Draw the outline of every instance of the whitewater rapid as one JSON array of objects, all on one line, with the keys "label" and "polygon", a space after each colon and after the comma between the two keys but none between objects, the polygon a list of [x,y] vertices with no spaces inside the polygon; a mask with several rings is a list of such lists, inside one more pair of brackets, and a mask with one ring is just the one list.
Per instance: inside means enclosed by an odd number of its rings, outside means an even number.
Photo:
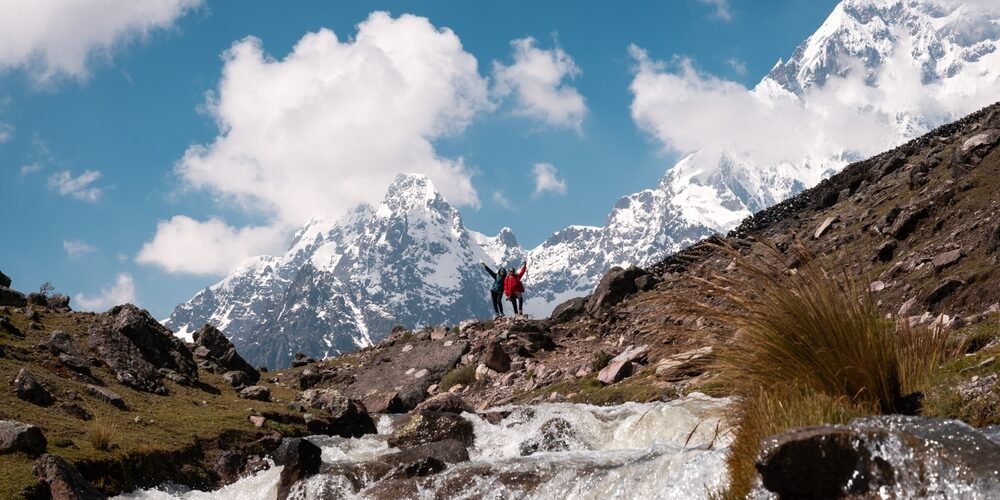
[{"label": "whitewater rapid", "polygon": [[[608,407],[563,403],[503,407],[492,411],[511,411],[510,415],[495,425],[472,413],[462,415],[474,424],[475,442],[469,452],[470,462],[452,465],[443,472],[419,481],[416,498],[498,499],[517,498],[540,499],[699,499],[719,491],[726,485],[725,455],[732,438],[732,428],[726,416],[731,400],[696,394],[670,402],[634,403]],[[214,492],[191,491],[168,485],[123,495],[117,498],[141,500],[275,499],[281,468],[273,467]],[[398,419],[385,415],[379,419],[379,433],[355,439],[315,436],[308,438],[322,449],[324,463],[362,462],[396,450],[385,443]],[[370,499],[378,483],[366,485],[358,492],[345,476],[319,474],[301,484],[296,498],[323,498]],[[521,456],[521,443],[539,438],[545,423],[557,417],[570,423],[573,431],[568,450]]]}]

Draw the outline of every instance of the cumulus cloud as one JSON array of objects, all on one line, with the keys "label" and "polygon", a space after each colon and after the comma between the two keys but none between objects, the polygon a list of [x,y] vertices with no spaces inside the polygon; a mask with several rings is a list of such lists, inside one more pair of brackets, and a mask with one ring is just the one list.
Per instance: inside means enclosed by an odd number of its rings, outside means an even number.
[{"label": "cumulus cloud", "polygon": [[79,200],[93,203],[98,201],[103,194],[104,188],[99,187],[92,185],[103,176],[100,171],[87,170],[75,177],[68,171],[62,171],[52,174],[48,179],[49,188],[64,196],[71,196]]},{"label": "cumulus cloud", "polygon": [[534,196],[539,196],[547,192],[565,195],[567,191],[567,186],[565,180],[558,177],[558,172],[555,166],[549,163],[536,163],[533,168],[533,172],[535,184]]},{"label": "cumulus cloud", "polygon": [[9,123],[0,122],[0,145],[13,139],[14,137],[15,128]]},{"label": "cumulus cloud", "polygon": [[494,61],[493,70],[496,82],[493,91],[500,97],[515,96],[515,113],[536,119],[550,126],[570,128],[579,131],[588,110],[583,96],[568,82],[581,74],[581,70],[570,56],[559,47],[547,50],[536,47],[534,38],[528,37],[511,41],[514,61],[510,66]]},{"label": "cumulus cloud", "polygon": [[74,296],[75,308],[82,311],[103,311],[120,304],[136,302],[136,290],[133,278],[129,273],[119,273],[116,277],[114,283],[108,285],[104,287],[97,293],[92,295],[78,294]]},{"label": "cumulus cloud", "polygon": [[713,8],[713,17],[726,21],[730,21],[733,18],[729,3],[729,0],[699,0],[700,2]]},{"label": "cumulus cloud", "polygon": [[20,168],[20,176],[27,176],[37,172],[43,169],[41,165],[37,163],[32,163],[24,165]]},{"label": "cumulus cloud", "polygon": [[[397,18],[377,11],[357,26],[356,36],[341,38],[328,28],[304,35],[282,60],[266,54],[261,40],[251,37],[238,41],[225,53],[221,81],[204,106],[217,123],[220,133],[211,143],[189,147],[175,169],[186,186],[207,191],[254,214],[269,217],[271,229],[250,228],[226,231],[254,235],[252,248],[275,247],[278,242],[263,243],[258,237],[282,235],[313,217],[335,217],[359,203],[378,201],[396,174],[410,172],[426,174],[452,204],[479,207],[479,199],[471,181],[472,173],[459,158],[446,158],[435,151],[434,140],[460,133],[479,112],[492,109],[485,78],[480,75],[476,58],[465,51],[458,37],[450,29],[434,27],[427,19],[406,14]],[[212,221],[199,225],[176,218],[161,225],[151,248],[176,247],[167,238],[194,239],[181,230],[219,229],[223,222]],[[178,255],[145,251],[143,262],[159,263],[167,270],[195,269],[204,273],[224,273],[237,263],[233,260],[205,265],[180,263]],[[200,260],[206,252],[233,258],[248,255],[243,242],[210,239],[224,248],[207,251],[203,240],[201,254],[182,254]]]},{"label": "cumulus cloud", "polygon": [[159,222],[155,236],[142,247],[136,258],[136,262],[158,266],[168,272],[202,275],[223,275],[232,270],[235,265],[252,256],[274,253],[282,249],[280,245],[286,236],[283,229],[270,226],[235,228],[214,217],[206,221],[198,221],[186,216],[175,216],[169,220]]},{"label": "cumulus cloud", "polygon": [[507,210],[511,210],[514,208],[513,204],[502,191],[495,191],[492,195],[492,199],[495,204],[501,208]]},{"label": "cumulus cloud", "polygon": [[0,71],[22,67],[39,83],[49,82],[56,77],[66,76],[78,79],[85,79],[93,62],[109,58],[114,50],[135,40],[144,38],[156,30],[171,27],[178,18],[201,4],[202,0],[10,0],[0,0]]},{"label": "cumulus cloud", "polygon": [[70,258],[77,258],[96,251],[97,249],[95,246],[91,245],[84,241],[80,240],[63,240],[63,246],[64,250]]},{"label": "cumulus cloud", "polygon": [[741,76],[745,76],[747,72],[747,68],[746,63],[742,60],[735,57],[731,57],[726,60],[726,64],[731,68],[736,75]]}]

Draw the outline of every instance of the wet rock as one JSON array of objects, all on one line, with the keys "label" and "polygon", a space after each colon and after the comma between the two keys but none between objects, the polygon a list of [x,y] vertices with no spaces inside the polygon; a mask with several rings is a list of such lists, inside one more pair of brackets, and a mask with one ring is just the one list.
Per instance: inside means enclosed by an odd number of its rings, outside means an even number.
[{"label": "wet rock", "polygon": [[933,259],[932,264],[936,271],[954,264],[958,262],[964,255],[960,249],[956,249],[939,254]]},{"label": "wet rock", "polygon": [[454,439],[447,439],[440,441],[426,444],[407,449],[394,453],[381,456],[378,460],[391,467],[393,471],[388,474],[387,478],[395,478],[402,477],[407,478],[427,476],[442,471],[450,464],[465,462],[469,460],[467,448],[462,442]]},{"label": "wet rock", "polygon": [[320,448],[306,439],[298,438],[284,440],[271,456],[276,465],[283,466],[278,487],[277,500],[283,500],[287,499],[293,485],[319,472],[322,461],[321,457],[322,453]]},{"label": "wet rock", "polygon": [[519,450],[521,456],[526,456],[541,452],[554,452],[567,451],[583,444],[574,431],[571,424],[564,419],[556,417],[544,422],[539,430],[539,434],[521,443]]},{"label": "wet rock", "polygon": [[260,378],[259,372],[251,365],[236,351],[235,347],[221,331],[211,325],[205,324],[192,335],[196,348],[196,352],[200,357],[211,361],[225,371],[236,371],[243,372],[246,377],[246,385],[256,384]]},{"label": "wet rock", "polygon": [[557,322],[562,323],[567,322],[576,317],[584,313],[587,300],[587,297],[578,297],[567,300],[554,308],[550,316],[550,318]]},{"label": "wet rock", "polygon": [[862,498],[887,495],[896,498],[909,498],[941,495],[963,497],[994,491],[1000,484],[995,472],[1000,469],[1000,446],[981,432],[959,421],[899,416],[883,416],[857,419],[846,426],[823,426],[803,428],[765,439],[757,464],[763,486],[783,498]]},{"label": "wet rock", "polygon": [[101,500],[108,498],[90,484],[71,466],[63,458],[46,453],[36,460],[32,467],[32,473],[40,482],[48,487],[50,497],[54,500]]},{"label": "wet rock", "polygon": [[191,352],[183,342],[153,318],[149,313],[129,304],[114,307],[102,316],[100,324],[91,327],[88,339],[88,346],[115,375],[119,382],[137,390],[159,394],[167,394],[159,368],[173,370],[190,384],[197,379],[197,368]]},{"label": "wet rock", "polygon": [[927,305],[933,305],[943,300],[955,292],[959,288],[964,285],[963,281],[954,278],[950,278],[943,281],[928,294],[924,301]]},{"label": "wet rock", "polygon": [[366,434],[372,434],[377,432],[376,425],[361,402],[351,399],[334,389],[309,389],[298,394],[295,401],[308,408],[323,410],[330,414],[330,426],[324,434],[337,435],[344,437],[359,437]]},{"label": "wet rock", "polygon": [[212,463],[211,467],[211,471],[217,475],[221,484],[226,485],[231,484],[242,478],[268,468],[268,464],[259,456],[249,455],[247,452],[239,450],[227,450],[220,453]]},{"label": "wet rock", "polygon": [[370,413],[402,413],[406,411],[405,407],[397,391],[385,393],[377,393],[364,400],[364,404]]},{"label": "wet rock", "polygon": [[21,292],[0,286],[0,306],[17,307],[25,307],[27,304],[27,297]]},{"label": "wet rock", "polygon": [[53,403],[54,399],[51,393],[26,369],[22,368],[18,373],[13,382],[14,389],[17,396],[23,400],[41,406],[47,406]]},{"label": "wet rock", "polygon": [[492,341],[487,346],[481,359],[481,362],[494,371],[500,373],[504,373],[510,369],[511,359],[503,349],[502,345],[497,341]]},{"label": "wet rock", "polygon": [[318,362],[315,359],[301,352],[296,352],[290,366],[293,368],[301,367]]},{"label": "wet rock", "polygon": [[40,428],[33,425],[11,420],[0,420],[0,455],[17,452],[21,452],[30,455],[37,455],[45,452],[47,447],[47,441]]},{"label": "wet rock", "polygon": [[472,446],[474,439],[474,433],[472,423],[460,416],[452,413],[442,413],[422,411],[413,413],[405,424],[394,431],[387,441],[390,446],[402,449],[412,448],[424,444],[451,439],[457,440],[466,446]]},{"label": "wet rock", "polygon": [[109,389],[93,385],[87,385],[87,392],[92,396],[121,410],[127,411],[127,405],[122,397]]},{"label": "wet rock", "polygon": [[245,372],[239,371],[230,371],[223,374],[223,378],[225,382],[234,388],[240,388],[248,385],[250,382]]},{"label": "wet rock", "polygon": [[445,413],[460,414],[464,412],[473,412],[472,408],[459,396],[449,393],[442,393],[428,399],[419,404],[414,410],[416,412],[428,412]]},{"label": "wet rock", "polygon": [[587,313],[594,316],[621,302],[627,297],[637,292],[636,279],[648,273],[641,269],[633,266],[627,269],[616,267],[611,268],[602,278],[587,301],[585,308]]},{"label": "wet rock", "polygon": [[271,394],[270,389],[264,386],[255,385],[247,387],[241,390],[238,395],[240,398],[259,401],[270,401]]},{"label": "wet rock", "polygon": [[23,337],[23,333],[6,317],[0,317],[0,331],[1,331],[16,337]]}]

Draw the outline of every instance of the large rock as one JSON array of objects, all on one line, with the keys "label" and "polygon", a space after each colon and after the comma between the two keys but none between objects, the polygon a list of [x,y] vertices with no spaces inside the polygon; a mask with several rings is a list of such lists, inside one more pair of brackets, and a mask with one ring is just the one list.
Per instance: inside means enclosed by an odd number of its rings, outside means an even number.
[{"label": "large rock", "polygon": [[454,439],[466,446],[471,446],[474,441],[474,431],[472,423],[460,416],[452,413],[442,413],[422,411],[413,413],[405,424],[396,429],[387,440],[389,446],[405,449],[448,439]]},{"label": "large rock", "polygon": [[23,333],[6,317],[0,317],[0,332],[4,332],[8,334],[12,335],[16,337],[23,337]]},{"label": "large rock", "polygon": [[394,471],[388,477],[418,477],[425,476],[439,472],[447,467],[447,464],[461,463],[469,460],[467,448],[462,442],[454,439],[446,439],[441,441],[426,444],[407,449],[394,453],[381,456],[378,460],[390,466]]},{"label": "large rock", "polygon": [[121,396],[107,388],[91,385],[87,385],[86,388],[88,393],[92,396],[121,410],[126,411],[128,410],[127,404]]},{"label": "large rock", "polygon": [[492,341],[487,346],[481,359],[481,362],[491,369],[499,373],[507,372],[510,368],[511,364],[511,358],[504,350],[499,341]]},{"label": "large rock", "polygon": [[0,272],[0,287],[10,287],[12,282],[11,278],[5,274],[1,271]]},{"label": "large rock", "polygon": [[641,276],[648,274],[645,270],[633,266],[626,269],[615,267],[611,268],[602,278],[587,301],[585,308],[588,314],[595,315],[617,304],[638,291],[635,280]]},{"label": "large rock", "polygon": [[36,460],[32,467],[32,472],[39,481],[48,487],[50,497],[54,500],[101,500],[108,498],[90,484],[71,466],[63,458],[46,453]]},{"label": "large rock", "polygon": [[473,413],[472,409],[460,396],[450,393],[443,393],[434,396],[420,403],[414,410],[416,412],[426,411],[427,412],[448,413],[459,414],[466,412]]},{"label": "large rock", "polygon": [[557,322],[562,323],[566,322],[584,313],[586,309],[587,297],[577,297],[568,300],[555,307],[550,315],[551,319]]},{"label": "large rock", "polygon": [[260,401],[270,401],[271,394],[270,389],[264,386],[255,385],[242,389],[238,394],[239,398]]},{"label": "large rock", "polygon": [[558,452],[585,447],[585,443],[576,433],[569,422],[564,419],[556,417],[549,420],[542,424],[538,434],[521,443],[519,449],[521,456],[526,456],[541,452]]},{"label": "large rock", "polygon": [[54,294],[46,297],[46,304],[48,308],[59,311],[67,311],[71,310],[70,305],[70,298],[68,295],[60,294]]},{"label": "large rock", "polygon": [[191,352],[183,342],[153,318],[148,312],[129,304],[114,307],[102,316],[100,323],[92,327],[89,333],[88,346],[108,367],[115,375],[118,381],[134,389],[159,394],[166,394],[167,390],[163,383],[163,375],[159,370],[166,369],[178,374],[181,380],[191,383],[197,379],[197,367]]},{"label": "large rock", "polygon": [[612,358],[608,365],[599,372],[598,377],[598,381],[606,385],[612,384],[632,375],[634,368],[633,363],[643,361],[647,355],[649,350],[648,344],[638,347],[630,346],[616,357]]},{"label": "large rock", "polygon": [[1000,487],[1000,479],[995,472],[1000,469],[1000,445],[978,430],[960,421],[898,416],[883,416],[857,419],[845,426],[829,426],[807,427],[764,439],[757,467],[764,487],[783,498],[858,498],[879,497],[902,498],[987,498]]},{"label": "large rock", "polygon": [[26,369],[22,368],[18,373],[13,382],[16,395],[21,399],[40,406],[48,406],[55,400],[50,392]]},{"label": "large rock", "polygon": [[260,378],[260,373],[238,353],[230,340],[219,330],[209,324],[205,324],[192,335],[196,347],[195,353],[219,366],[221,372],[238,371],[243,372],[246,376],[246,385],[256,384]]},{"label": "large rock", "polygon": [[323,410],[330,414],[329,422],[331,427],[328,433],[346,437],[359,437],[363,435],[377,433],[376,425],[361,402],[349,398],[335,389],[311,389],[300,392],[294,401],[308,408]]},{"label": "large rock", "polygon": [[41,430],[36,426],[20,422],[9,420],[0,420],[0,455],[17,452],[21,452],[30,455],[38,455],[45,452],[47,447],[47,441]]},{"label": "large rock", "polygon": [[404,413],[406,409],[397,391],[383,393],[376,393],[364,400],[365,407],[372,413]]},{"label": "large rock", "polygon": [[298,438],[284,440],[272,455],[275,464],[284,467],[280,476],[277,499],[284,500],[288,498],[292,486],[304,479],[317,473],[322,463],[322,452],[320,448],[306,439]]},{"label": "large rock", "polygon": [[25,307],[27,304],[27,299],[25,295],[18,291],[10,289],[6,287],[0,286],[0,306],[19,307]]}]

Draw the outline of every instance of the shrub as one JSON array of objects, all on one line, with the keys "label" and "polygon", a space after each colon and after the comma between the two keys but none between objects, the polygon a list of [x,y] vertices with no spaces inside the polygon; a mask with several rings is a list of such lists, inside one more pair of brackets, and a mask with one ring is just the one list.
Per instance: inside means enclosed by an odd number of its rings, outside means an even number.
[{"label": "shrub", "polygon": [[87,432],[87,437],[92,446],[97,450],[107,451],[112,449],[115,445],[114,442],[118,435],[117,426],[102,419],[95,419],[89,426]]},{"label": "shrub", "polygon": [[439,383],[439,391],[445,391],[458,384],[462,384],[468,386],[475,381],[475,367],[471,365],[468,365],[456,368],[444,375]]},{"label": "shrub", "polygon": [[603,350],[599,350],[594,352],[592,356],[590,367],[593,372],[598,372],[604,368],[611,362],[612,356]]}]

